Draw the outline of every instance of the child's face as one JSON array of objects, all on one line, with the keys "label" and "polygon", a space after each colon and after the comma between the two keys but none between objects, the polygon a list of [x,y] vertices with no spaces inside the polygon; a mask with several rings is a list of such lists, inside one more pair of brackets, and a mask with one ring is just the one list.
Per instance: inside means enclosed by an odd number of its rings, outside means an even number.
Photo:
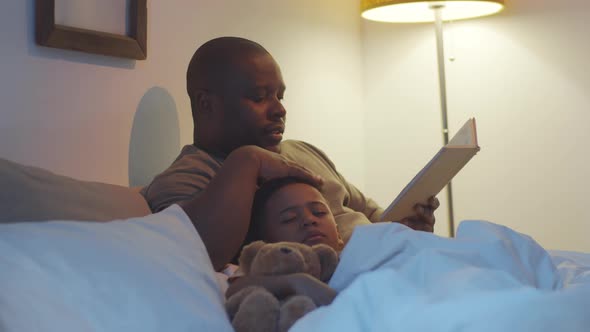
[{"label": "child's face", "polygon": [[329,245],[336,250],[342,249],[343,242],[337,230],[334,217],[323,196],[317,189],[310,185],[302,183],[294,183],[285,186],[274,193],[267,202],[264,208],[262,226],[262,234],[265,241],[270,242],[286,241],[303,243],[308,245],[323,244]]}]

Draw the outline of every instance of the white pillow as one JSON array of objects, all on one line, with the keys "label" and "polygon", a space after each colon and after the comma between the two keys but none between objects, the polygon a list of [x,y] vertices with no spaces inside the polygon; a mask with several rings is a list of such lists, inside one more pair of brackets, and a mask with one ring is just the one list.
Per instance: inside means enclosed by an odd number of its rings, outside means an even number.
[{"label": "white pillow", "polygon": [[203,243],[191,222],[179,206],[173,205],[162,212],[144,217],[108,222],[91,222],[59,221],[0,224],[0,332],[53,331],[123,331],[127,332],[138,331],[233,331],[224,309],[223,298],[216,280],[214,271]]}]

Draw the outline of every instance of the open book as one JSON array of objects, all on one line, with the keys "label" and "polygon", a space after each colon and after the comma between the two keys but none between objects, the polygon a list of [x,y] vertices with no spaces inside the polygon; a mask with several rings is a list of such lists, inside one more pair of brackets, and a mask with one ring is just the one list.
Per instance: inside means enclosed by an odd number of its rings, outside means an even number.
[{"label": "open book", "polygon": [[420,203],[426,204],[429,198],[438,194],[480,149],[477,142],[475,118],[472,118],[467,121],[449,142],[438,151],[438,152],[427,164],[408,184],[393,201],[385,211],[381,217],[381,221],[399,221],[406,217],[414,215],[414,208],[415,204]]}]

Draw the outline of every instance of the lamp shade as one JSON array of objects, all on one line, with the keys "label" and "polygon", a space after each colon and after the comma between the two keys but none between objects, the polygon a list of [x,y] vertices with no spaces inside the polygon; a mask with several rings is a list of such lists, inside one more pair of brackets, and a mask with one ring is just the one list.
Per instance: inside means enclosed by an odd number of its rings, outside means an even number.
[{"label": "lamp shade", "polygon": [[361,5],[362,17],[369,20],[385,22],[398,22],[402,23],[423,22],[433,22],[435,19],[431,8],[443,7],[442,14],[442,21],[457,20],[490,15],[498,12],[504,8],[504,0],[457,0],[435,1],[413,0],[361,0]]}]

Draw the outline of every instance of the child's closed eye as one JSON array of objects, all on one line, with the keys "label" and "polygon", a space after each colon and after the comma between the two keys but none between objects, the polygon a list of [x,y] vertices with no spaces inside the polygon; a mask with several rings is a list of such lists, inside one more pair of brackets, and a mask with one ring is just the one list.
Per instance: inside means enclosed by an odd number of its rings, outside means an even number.
[{"label": "child's closed eye", "polygon": [[293,217],[294,218],[281,219],[281,223],[283,224],[287,224],[290,223],[295,222],[297,218]]},{"label": "child's closed eye", "polygon": [[322,217],[328,214],[327,211],[319,210],[318,211],[314,211],[312,212],[314,216],[318,217]]},{"label": "child's closed eye", "polygon": [[297,219],[297,215],[296,213],[288,212],[290,213],[285,213],[281,215],[279,219],[281,224],[285,224],[295,222]]}]

